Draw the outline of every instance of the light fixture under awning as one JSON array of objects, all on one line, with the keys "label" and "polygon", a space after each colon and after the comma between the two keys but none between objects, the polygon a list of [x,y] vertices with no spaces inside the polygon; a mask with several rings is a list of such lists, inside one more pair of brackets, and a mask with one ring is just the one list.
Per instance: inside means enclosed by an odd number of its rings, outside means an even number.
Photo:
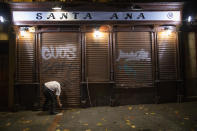
[{"label": "light fixture under awning", "polygon": [[55,10],[61,10],[63,8],[60,6],[56,6],[51,9]]},{"label": "light fixture under awning", "polygon": [[3,23],[5,22],[5,20],[3,16],[0,16],[0,22]]}]

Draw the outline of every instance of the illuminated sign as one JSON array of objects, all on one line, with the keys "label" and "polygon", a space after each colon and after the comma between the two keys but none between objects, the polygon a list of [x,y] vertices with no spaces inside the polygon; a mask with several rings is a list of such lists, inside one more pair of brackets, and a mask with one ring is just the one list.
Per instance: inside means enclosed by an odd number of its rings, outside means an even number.
[{"label": "illuminated sign", "polygon": [[181,19],[180,11],[141,11],[121,12],[53,12],[33,11],[13,11],[12,13],[14,22],[15,21],[180,21]]}]

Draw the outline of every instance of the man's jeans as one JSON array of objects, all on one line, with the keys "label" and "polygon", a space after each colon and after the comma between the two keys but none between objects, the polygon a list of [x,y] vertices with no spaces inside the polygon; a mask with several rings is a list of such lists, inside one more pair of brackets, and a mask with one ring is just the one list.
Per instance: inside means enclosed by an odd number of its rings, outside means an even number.
[{"label": "man's jeans", "polygon": [[[56,102],[56,97],[54,93],[52,92],[54,91],[52,91],[45,86],[43,84],[43,93],[45,97],[45,101],[43,107],[43,111],[45,111],[49,109],[50,107],[50,110],[49,110],[51,114],[55,112]],[[50,104],[49,106],[47,105]]]}]

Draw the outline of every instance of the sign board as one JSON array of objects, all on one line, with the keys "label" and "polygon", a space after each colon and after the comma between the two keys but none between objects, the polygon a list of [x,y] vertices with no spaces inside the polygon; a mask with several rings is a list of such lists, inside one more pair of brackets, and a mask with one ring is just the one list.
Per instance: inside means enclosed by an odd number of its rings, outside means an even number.
[{"label": "sign board", "polygon": [[122,12],[79,12],[81,11],[75,12],[54,12],[34,11],[13,11],[12,14],[14,22],[19,21],[180,21],[181,19],[180,11],[140,11]]}]

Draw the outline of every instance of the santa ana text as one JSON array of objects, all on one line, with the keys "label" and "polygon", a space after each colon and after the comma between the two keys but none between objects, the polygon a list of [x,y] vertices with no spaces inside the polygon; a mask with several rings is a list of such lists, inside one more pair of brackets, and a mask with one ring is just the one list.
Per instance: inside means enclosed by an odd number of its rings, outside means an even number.
[{"label": "santa ana text", "polygon": [[86,12],[78,11],[74,11],[62,12],[64,11],[58,12],[36,11],[13,11],[13,14],[12,12],[14,22],[19,21],[159,21],[163,20],[168,21],[179,21],[181,20],[180,11],[141,11],[113,12],[103,12],[99,11],[91,12],[92,11]]},{"label": "santa ana text", "polygon": [[124,12],[120,13],[119,12],[117,13],[106,13],[103,15],[99,13],[81,12],[83,13],[75,12],[61,12],[63,13],[57,12],[59,13],[55,12],[50,12],[52,13],[37,13],[36,15],[36,19],[39,20],[47,20],[45,19],[50,20],[97,20],[101,18],[103,18],[103,20],[117,20],[122,19],[120,20],[125,19],[125,20],[134,19],[140,19],[142,20],[146,18],[144,14],[145,13],[139,13],[141,12],[137,13],[133,14],[134,13],[122,13]]}]

